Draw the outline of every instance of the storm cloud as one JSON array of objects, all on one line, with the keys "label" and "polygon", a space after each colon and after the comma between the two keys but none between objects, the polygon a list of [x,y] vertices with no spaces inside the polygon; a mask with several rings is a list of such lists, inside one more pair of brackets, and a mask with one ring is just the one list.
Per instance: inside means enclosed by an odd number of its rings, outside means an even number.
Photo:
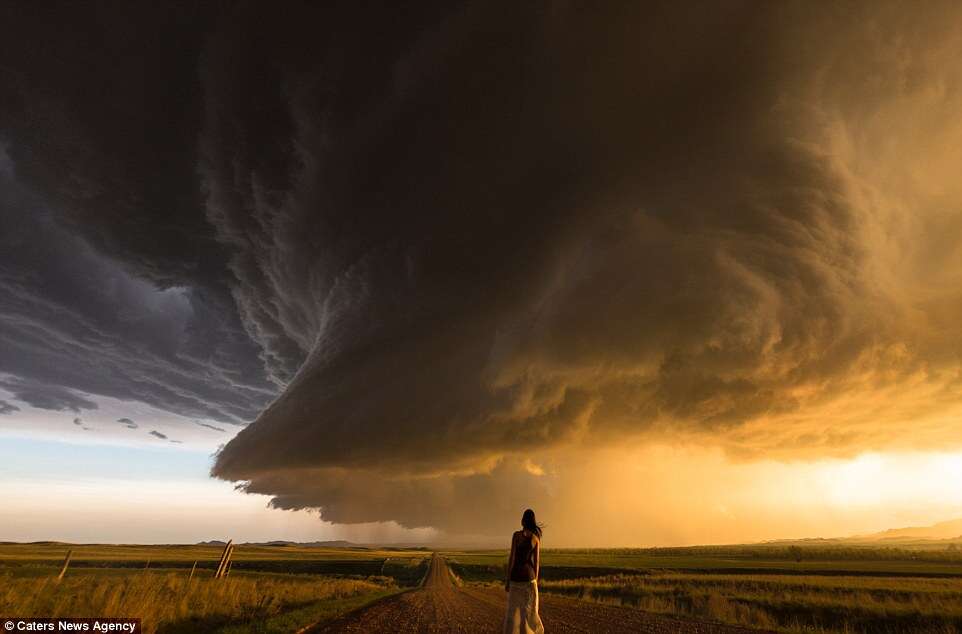
[{"label": "storm cloud", "polygon": [[[234,254],[245,319],[286,346],[293,342],[309,356],[283,395],[223,450],[214,473],[251,482],[251,490],[276,494],[282,507],[322,506],[326,517],[358,522],[388,507],[367,492],[402,501],[381,519],[401,518],[403,508],[417,508],[423,522],[443,527],[455,521],[429,503],[437,489],[477,488],[498,461],[571,442],[606,444],[637,433],[721,443],[738,455],[829,454],[940,437],[912,425],[926,415],[958,411],[959,347],[950,330],[934,328],[917,288],[936,289],[942,310],[959,315],[958,242],[942,246],[945,267],[913,280],[913,245],[894,255],[882,241],[895,222],[960,224],[958,215],[940,216],[920,185],[879,183],[869,163],[876,133],[908,148],[919,142],[875,120],[915,116],[898,108],[927,97],[959,105],[959,67],[939,64],[959,42],[931,15],[904,22],[897,11],[868,13],[750,5],[687,10],[558,11],[515,15],[508,25],[499,13],[456,13],[384,57],[358,84],[320,80],[338,71],[321,63],[308,73],[316,85],[262,74],[233,80],[229,70],[255,35],[243,29],[217,38],[204,71],[208,105],[201,168],[208,183],[208,215]],[[253,151],[257,124],[231,103],[274,103],[273,117],[291,136],[272,161]],[[846,400],[852,403],[844,421],[826,414]],[[895,390],[901,392],[900,405],[870,399]],[[280,174],[265,167],[289,164]]]},{"label": "storm cloud", "polygon": [[139,401],[185,416],[199,416],[231,423],[249,422],[276,393],[278,386],[266,379],[256,348],[241,327],[228,292],[216,289],[215,284],[166,288],[132,273],[126,264],[96,251],[88,241],[57,221],[51,203],[15,176],[9,155],[0,150],[0,348],[0,374],[16,377],[1,385],[35,408],[75,410],[97,408],[92,394]]},{"label": "storm cloud", "polygon": [[75,392],[62,386],[13,377],[5,379],[0,379],[0,387],[12,393],[16,399],[36,408],[57,411],[72,411],[78,413],[84,409],[97,409],[97,404]]},{"label": "storm cloud", "polygon": [[[625,6],[428,4],[373,12],[344,6],[293,5],[281,15],[251,4],[181,15],[159,8],[128,17],[123,33],[81,45],[67,24],[122,20],[107,10],[13,16],[19,33],[53,30],[65,36],[11,84],[1,130],[10,158],[2,217],[0,371],[49,386],[140,401],[181,414],[237,423],[254,420],[219,453],[213,472],[290,508],[316,508],[334,522],[390,521],[459,532],[493,530],[527,503],[565,495],[529,458],[566,446],[605,447],[638,437],[716,445],[741,458],[837,455],[865,448],[945,444],[962,405],[962,214],[962,187],[955,176],[962,145],[962,40],[951,28],[962,16],[952,3],[930,3],[923,12],[898,3],[737,3]],[[108,112],[86,99],[104,86],[117,96]],[[463,499],[478,500],[478,514],[451,510]]]}]

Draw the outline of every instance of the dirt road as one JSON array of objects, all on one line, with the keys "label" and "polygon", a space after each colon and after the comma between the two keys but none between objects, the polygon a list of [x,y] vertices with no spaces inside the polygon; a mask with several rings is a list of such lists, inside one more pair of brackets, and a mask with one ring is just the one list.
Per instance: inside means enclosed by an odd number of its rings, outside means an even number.
[{"label": "dirt road", "polygon": [[[316,633],[352,632],[431,633],[449,632],[480,633],[500,633],[506,598],[503,590],[468,586],[459,587],[454,584],[445,560],[436,554],[432,559],[423,587],[378,602],[366,608],[320,625],[309,631]],[[574,632],[595,634],[636,632],[660,634],[681,633],[704,634],[758,634],[758,631],[691,620],[684,620],[650,614],[626,607],[603,605],[541,594],[541,614],[547,633]]]}]

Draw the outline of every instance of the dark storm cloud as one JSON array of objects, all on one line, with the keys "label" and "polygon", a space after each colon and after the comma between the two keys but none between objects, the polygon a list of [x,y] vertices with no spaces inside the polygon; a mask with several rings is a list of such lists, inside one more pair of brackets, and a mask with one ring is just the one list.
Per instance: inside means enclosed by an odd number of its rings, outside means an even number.
[{"label": "dark storm cloud", "polygon": [[15,405],[11,404],[4,400],[0,400],[0,415],[4,415],[14,413],[12,412],[20,411],[20,408]]},{"label": "dark storm cloud", "polygon": [[324,500],[323,516],[329,521],[348,524],[382,521],[387,517],[405,526],[419,526],[429,523],[454,534],[493,534],[509,532],[515,526],[520,511],[537,501],[539,508],[547,509],[553,498],[550,480],[530,474],[517,461],[509,460],[500,464],[489,473],[438,478],[393,478],[377,472],[336,469],[323,469],[281,472],[268,475],[245,487],[246,491],[273,494],[284,490],[284,495],[276,495],[271,503],[275,508],[294,509],[317,506],[317,500]]},{"label": "dark storm cloud", "polygon": [[[549,494],[545,480],[519,456],[564,444],[609,444],[630,436],[695,438],[743,455],[839,451],[915,441],[907,421],[950,413],[961,402],[958,270],[962,270],[956,214],[962,193],[950,187],[959,93],[957,6],[935,3],[924,13],[897,4],[734,3],[623,5],[433,5],[366,11],[350,4],[290,5],[273,14],[253,4],[183,11],[154,8],[127,17],[116,11],[6,8],[4,51],[14,79],[0,89],[0,110],[15,176],[6,175],[2,214],[0,371],[51,385],[145,402],[178,413],[230,422],[251,420],[282,387],[283,394],[221,451],[213,473],[269,495],[283,508],[320,507],[325,518],[341,522],[389,520],[456,531],[499,527],[503,515],[463,509],[466,498],[495,509],[517,489]],[[931,156],[924,170],[904,167],[904,156]],[[28,42],[52,41],[27,60]]]},{"label": "dark storm cloud", "polygon": [[[279,367],[295,348],[309,355],[282,396],[223,449],[213,472],[221,477],[250,481],[250,490],[276,495],[281,507],[321,506],[326,518],[347,522],[398,518],[404,525],[464,528],[449,509],[487,487],[521,480],[484,473],[504,457],[575,441],[606,444],[630,434],[681,435],[727,444],[733,452],[841,450],[909,439],[908,420],[959,403],[959,346],[948,339],[925,341],[908,298],[886,278],[887,254],[877,243],[895,205],[843,151],[846,140],[863,132],[864,105],[900,100],[929,81],[959,87],[957,72],[931,77],[930,36],[955,46],[932,15],[905,20],[898,6],[841,8],[739,3],[721,5],[530,9],[455,11],[407,30],[403,20],[376,42],[362,34],[380,32],[377,17],[346,16],[333,46],[268,19],[225,24],[213,39],[202,69],[207,111],[201,162],[210,220],[232,250],[238,307]],[[809,422],[837,399],[883,393],[894,385],[915,386],[922,375],[941,405],[920,403],[882,418],[858,403],[846,423]],[[324,19],[307,12],[296,23],[317,25]],[[272,63],[262,67],[262,50],[276,50]]]},{"label": "dark storm cloud", "polygon": [[204,217],[201,186],[196,177],[196,150],[202,111],[197,71],[200,51],[214,17],[213,7],[130,8],[128,12],[104,5],[70,6],[9,5],[0,6],[0,59],[6,78],[0,91],[0,297],[0,372],[98,395],[143,402],[179,414],[235,423],[249,422],[277,394],[278,384],[267,379],[260,349],[240,323],[230,289],[223,246],[214,239],[214,231]]},{"label": "dark storm cloud", "polygon": [[121,8],[104,3],[69,5],[7,3],[0,7],[1,53],[5,79],[0,90],[0,133],[8,143],[19,175],[55,207],[58,218],[97,249],[123,262],[127,269],[163,287],[185,285],[197,279],[214,279],[222,268],[218,245],[212,239],[213,232],[197,209],[203,199],[194,179],[196,138],[200,122],[197,59],[215,12],[214,5],[153,6],[146,4]]},{"label": "dark storm cloud", "polygon": [[[452,14],[431,27],[374,46],[371,66],[343,68],[320,53],[293,59],[313,81],[293,82],[286,57],[263,73],[236,75],[230,69],[255,63],[251,38],[269,47],[279,26],[242,23],[218,33],[204,67],[208,110],[202,158],[210,219],[231,247],[242,314],[270,342],[295,342],[310,355],[285,393],[222,452],[215,472],[239,480],[275,469],[322,465],[431,472],[471,468],[490,455],[570,440],[590,430],[595,437],[649,429],[662,418],[708,430],[794,407],[786,375],[818,372],[825,380],[843,370],[865,347],[869,327],[847,331],[842,322],[871,306],[848,306],[862,292],[856,214],[846,196],[845,178],[819,148],[790,140],[792,112],[772,114],[778,99],[772,57],[784,55],[770,29],[789,18],[767,10],[727,7],[698,12],[520,11],[508,25],[499,13]],[[290,137],[266,154],[257,139],[266,116]],[[785,349],[778,375],[769,374],[766,358],[774,345]],[[234,104],[268,104],[253,114]]]},{"label": "dark storm cloud", "polygon": [[79,412],[83,409],[97,409],[98,405],[91,400],[73,391],[57,385],[27,380],[16,377],[0,378],[0,387],[12,393],[15,399],[22,401],[35,408],[58,411],[68,411]]},{"label": "dark storm cloud", "polygon": [[156,438],[164,440],[168,439],[168,437],[164,434],[155,430],[150,430],[149,435],[156,437]]},{"label": "dark storm cloud", "polygon": [[[27,383],[123,399],[140,401],[175,413],[237,423],[253,419],[274,394],[277,387],[265,379],[257,351],[237,319],[230,296],[212,287],[191,286],[164,289],[130,274],[121,263],[96,252],[85,240],[57,223],[43,199],[18,181],[5,154],[0,159],[8,168],[0,170],[0,290],[0,372],[18,377]],[[39,407],[52,408],[50,397],[25,401]],[[73,400],[69,408],[96,407],[91,400]]]},{"label": "dark storm cloud", "polygon": [[125,426],[129,429],[136,429],[139,427],[136,422],[128,418],[125,417],[117,419],[117,421]]},{"label": "dark storm cloud", "polygon": [[82,426],[83,424],[83,422],[81,418],[74,418],[73,420],[73,424],[77,426]]}]

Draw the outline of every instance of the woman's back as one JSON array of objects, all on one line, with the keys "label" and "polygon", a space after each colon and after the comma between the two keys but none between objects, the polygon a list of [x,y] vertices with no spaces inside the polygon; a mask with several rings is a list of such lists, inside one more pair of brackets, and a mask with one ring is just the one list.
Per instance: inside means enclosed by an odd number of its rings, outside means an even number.
[{"label": "woman's back", "polygon": [[502,630],[503,634],[518,634],[522,632],[529,634],[544,634],[544,627],[539,614],[538,575],[539,577],[541,527],[536,521],[534,511],[526,508],[521,519],[522,530],[513,532],[505,586],[507,593],[507,605]]},{"label": "woman's back", "polygon": [[537,536],[528,531],[524,530],[514,533],[515,547],[515,556],[510,575],[510,581],[528,582],[537,579],[537,567],[536,560],[539,543]]}]

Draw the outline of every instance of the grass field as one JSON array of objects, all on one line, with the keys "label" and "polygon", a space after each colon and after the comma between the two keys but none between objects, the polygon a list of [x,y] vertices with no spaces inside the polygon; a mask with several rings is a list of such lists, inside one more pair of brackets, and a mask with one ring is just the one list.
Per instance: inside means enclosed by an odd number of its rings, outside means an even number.
[{"label": "grass field", "polygon": [[[127,561],[143,562],[147,560],[191,563],[196,560],[218,560],[224,547],[217,545],[116,545],[94,544],[67,544],[56,542],[16,543],[0,543],[0,565],[11,564],[21,561],[50,561],[62,559],[68,549],[72,549],[74,558],[83,560],[120,562]],[[420,559],[430,555],[429,551],[422,549],[323,548],[290,545],[274,546],[258,546],[236,545],[232,560],[239,562],[287,560],[349,560],[360,561],[390,558],[403,559]]]},{"label": "grass field", "polygon": [[156,571],[133,572],[129,570],[82,571],[69,576],[59,583],[54,575],[26,575],[0,574],[0,614],[23,616],[124,617],[141,617],[144,632],[271,632],[289,632],[400,590],[390,577],[355,579],[264,573],[230,575],[227,579],[199,578],[189,579],[186,572]]},{"label": "grass field", "polygon": [[[664,549],[545,550],[542,555],[542,591],[590,601],[619,604],[653,612],[706,619],[785,632],[809,632],[849,634],[927,632],[947,634],[962,634],[962,561],[957,550],[923,551],[907,548],[794,547],[761,545]],[[454,572],[467,582],[501,585],[507,551],[445,551]]]},{"label": "grass field", "polygon": [[[542,554],[543,577],[559,579],[614,574],[626,571],[645,572],[653,570],[668,570],[690,572],[712,572],[741,571],[747,573],[870,575],[939,577],[962,577],[962,558],[953,552],[953,558],[936,558],[916,551],[892,549],[860,549],[856,557],[847,549],[802,548],[799,552],[781,548],[718,548],[714,555],[709,549],[642,549],[544,550]],[[500,575],[507,557],[506,550],[444,551],[444,555],[458,574],[468,580],[490,580]]]},{"label": "grass field", "polygon": [[[542,556],[542,591],[589,601],[615,603],[654,612],[695,617],[786,632],[867,633],[939,632],[945,634],[962,634],[962,557],[957,550],[764,545],[665,549],[619,549],[545,550]],[[0,613],[51,616],[141,616],[148,632],[288,632],[418,584],[426,572],[429,552],[423,549],[318,548],[293,546],[237,546],[229,579],[212,579],[221,546],[146,546],[39,544],[0,544]],[[468,583],[498,583],[503,579],[506,550],[461,551],[441,551],[457,577]],[[57,585],[55,578],[68,547],[74,554],[64,582]],[[195,561],[199,563],[194,579],[188,584],[188,571]]]},{"label": "grass field", "polygon": [[[431,553],[418,549],[317,548],[296,546],[239,546],[233,550],[232,572],[248,571],[361,576],[382,575],[394,577],[400,585],[409,585],[418,580],[423,572],[417,570]],[[46,542],[24,544],[0,543],[0,571],[23,569],[17,574],[30,574],[30,569],[45,569],[61,564],[68,550],[72,550],[71,569],[112,568],[189,569],[196,560],[199,574],[212,574],[224,547],[200,545],[74,545]]]},{"label": "grass field", "polygon": [[745,574],[686,574],[664,572],[647,575],[618,575],[586,579],[574,579],[542,582],[542,591],[576,597],[580,599],[631,606],[653,612],[705,618],[733,624],[790,632],[889,633],[927,632],[962,633],[962,579],[767,575]]},{"label": "grass field", "polygon": [[[223,547],[219,546],[72,545],[56,543],[14,544],[0,544],[0,614],[23,616],[118,616],[143,618],[144,632],[290,632],[416,585],[426,573],[429,552],[416,549],[317,548],[292,546],[238,546],[234,550],[230,575],[225,579],[212,578]],[[56,580],[67,551],[72,550],[71,562],[62,583]],[[195,560],[198,567],[192,579],[187,579]]]}]

